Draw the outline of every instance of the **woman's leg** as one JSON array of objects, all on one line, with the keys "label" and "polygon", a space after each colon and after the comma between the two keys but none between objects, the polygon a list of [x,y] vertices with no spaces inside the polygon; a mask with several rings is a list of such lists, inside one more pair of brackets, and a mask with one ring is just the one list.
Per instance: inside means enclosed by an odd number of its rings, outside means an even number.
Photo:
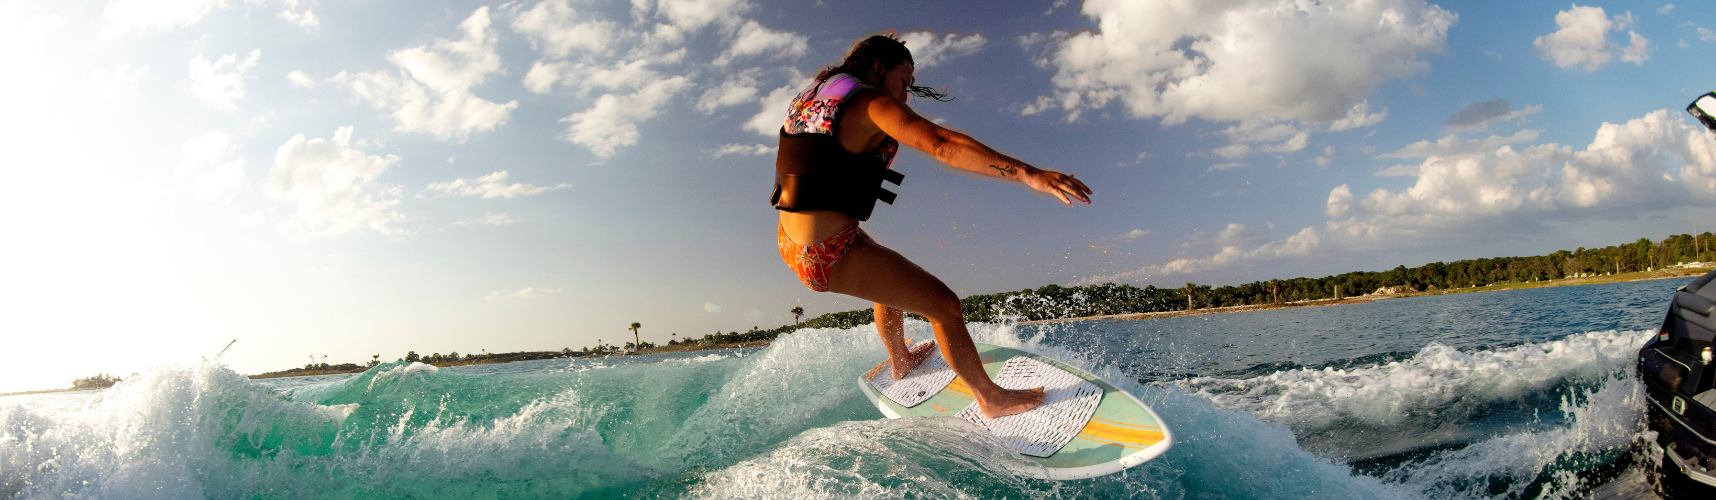
[{"label": "woman's leg", "polygon": [[919,346],[915,349],[909,349],[903,333],[903,311],[877,302],[874,307],[875,324],[892,361],[892,375],[895,380],[905,377],[914,368],[919,365],[934,352],[935,343],[931,342]]},{"label": "woman's leg", "polygon": [[[876,243],[866,235],[859,235],[850,248],[830,269],[828,283],[831,291],[873,301],[889,310],[895,309],[913,312],[929,319],[944,357],[953,369],[973,390],[984,415],[991,418],[1023,412],[1040,404],[1045,396],[1040,388],[1025,390],[1006,390],[994,383],[982,368],[982,362],[966,328],[958,297],[939,280],[897,253]],[[877,308],[878,320],[886,319],[895,326],[879,323],[878,328],[898,370],[902,360],[908,362],[907,371],[922,361],[922,356],[911,356],[919,353],[904,353],[903,331],[894,320],[899,313]]]}]

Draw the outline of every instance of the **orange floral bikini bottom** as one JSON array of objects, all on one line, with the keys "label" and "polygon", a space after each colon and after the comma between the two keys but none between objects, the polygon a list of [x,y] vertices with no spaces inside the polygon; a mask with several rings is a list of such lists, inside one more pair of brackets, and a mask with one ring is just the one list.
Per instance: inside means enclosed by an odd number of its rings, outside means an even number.
[{"label": "orange floral bikini bottom", "polygon": [[799,245],[788,237],[784,230],[784,226],[778,226],[777,240],[780,252],[784,262],[791,268],[805,286],[820,293],[828,291],[828,274],[830,267],[846,253],[852,242],[862,233],[857,223],[853,225],[815,245]]}]

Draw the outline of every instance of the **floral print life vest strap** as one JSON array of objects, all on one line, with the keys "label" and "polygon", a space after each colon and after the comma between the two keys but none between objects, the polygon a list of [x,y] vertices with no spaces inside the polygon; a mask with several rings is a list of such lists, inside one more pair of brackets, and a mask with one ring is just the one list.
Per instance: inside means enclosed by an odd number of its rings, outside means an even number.
[{"label": "floral print life vest strap", "polygon": [[[788,134],[814,133],[832,135],[836,123],[843,108],[844,100],[858,91],[871,88],[850,74],[842,73],[831,76],[819,84],[814,84],[796,97],[789,108],[783,130]],[[892,161],[898,150],[898,141],[886,136],[873,155],[891,168]]]}]

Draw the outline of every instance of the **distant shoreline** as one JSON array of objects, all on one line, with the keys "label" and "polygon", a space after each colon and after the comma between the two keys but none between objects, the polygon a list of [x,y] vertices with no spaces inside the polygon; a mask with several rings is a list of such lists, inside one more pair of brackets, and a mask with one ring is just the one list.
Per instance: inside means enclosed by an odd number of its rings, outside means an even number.
[{"label": "distant shoreline", "polygon": [[[619,352],[607,354],[587,354],[580,352],[565,354],[553,351],[506,353],[456,361],[420,362],[441,368],[472,365],[497,364],[544,359],[604,358],[608,357],[710,350],[748,348],[769,345],[768,340],[715,345],[695,345],[690,342],[674,345],[652,347],[636,352]],[[342,369],[336,365],[326,369],[295,369],[257,374],[246,376],[251,379],[259,379],[361,373],[370,367],[351,365],[354,367]]]},{"label": "distant shoreline", "polygon": [[[1455,294],[1657,280],[1697,276],[1710,272],[1713,268],[1679,268],[1531,282],[1377,295],[1362,295],[1337,299],[1319,299],[1278,304],[1247,305],[1188,310],[1089,316],[1018,322],[1018,326],[1091,321],[1128,321],[1270,310],[1355,304],[1402,298]],[[551,351],[496,354],[488,357],[448,362],[426,363],[441,367],[504,363],[536,359],[588,358],[760,347],[770,345],[769,339],[732,344],[702,345],[691,342],[675,345],[654,347],[630,354],[587,355],[580,353],[569,355]],[[299,368],[246,376],[255,379],[360,373],[370,368],[366,366],[349,365],[350,369],[332,365],[325,370]],[[89,390],[66,388],[44,390],[0,393],[0,397]]]},{"label": "distant shoreline", "polygon": [[1710,272],[1712,268],[1680,268],[1575,278],[1566,278],[1534,282],[1514,283],[1378,295],[1362,295],[1337,299],[1318,299],[1278,304],[1247,305],[1175,311],[1088,316],[1030,321],[1017,323],[1021,326],[1056,323],[1091,321],[1124,321],[1245,312],[1267,310],[1342,305],[1373,302],[1381,300],[1427,296],[1586,285],[1669,279],[1697,276]]}]

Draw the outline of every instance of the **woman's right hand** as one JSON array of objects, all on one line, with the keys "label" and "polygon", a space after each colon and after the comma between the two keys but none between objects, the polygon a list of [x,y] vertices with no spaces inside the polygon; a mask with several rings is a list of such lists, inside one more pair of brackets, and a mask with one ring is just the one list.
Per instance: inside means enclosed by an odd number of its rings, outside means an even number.
[{"label": "woman's right hand", "polygon": [[1021,181],[1034,190],[1055,196],[1065,205],[1071,206],[1071,199],[1076,199],[1087,205],[1091,203],[1089,197],[1091,189],[1072,175],[1026,166],[1025,172],[1021,177]]}]

